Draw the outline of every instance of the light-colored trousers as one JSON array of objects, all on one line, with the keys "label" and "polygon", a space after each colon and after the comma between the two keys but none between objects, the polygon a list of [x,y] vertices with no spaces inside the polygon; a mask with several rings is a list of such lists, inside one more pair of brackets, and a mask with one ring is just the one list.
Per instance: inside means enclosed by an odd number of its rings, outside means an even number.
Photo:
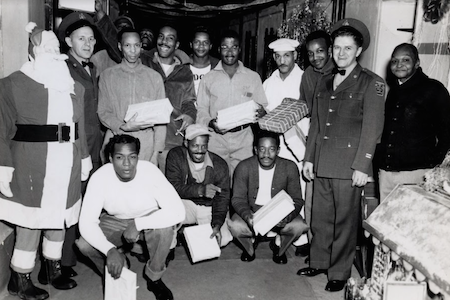
[{"label": "light-colored trousers", "polygon": [[42,252],[44,258],[51,260],[60,260],[62,255],[62,250],[65,233],[65,229],[54,229],[50,230],[32,229],[16,226],[16,237],[15,244],[11,261],[11,267],[15,272],[22,273],[28,273],[32,272],[34,268],[41,235],[43,233]]}]

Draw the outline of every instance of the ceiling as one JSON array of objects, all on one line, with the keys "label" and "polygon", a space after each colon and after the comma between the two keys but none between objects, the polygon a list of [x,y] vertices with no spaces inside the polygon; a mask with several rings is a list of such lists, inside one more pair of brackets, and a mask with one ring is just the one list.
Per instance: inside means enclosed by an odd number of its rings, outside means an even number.
[{"label": "ceiling", "polygon": [[158,0],[154,1],[144,0],[122,0],[122,3],[128,11],[138,11],[140,14],[171,18],[174,17],[184,17],[200,19],[209,19],[220,16],[247,12],[253,10],[258,10],[279,3],[286,2],[283,0],[208,0]]}]

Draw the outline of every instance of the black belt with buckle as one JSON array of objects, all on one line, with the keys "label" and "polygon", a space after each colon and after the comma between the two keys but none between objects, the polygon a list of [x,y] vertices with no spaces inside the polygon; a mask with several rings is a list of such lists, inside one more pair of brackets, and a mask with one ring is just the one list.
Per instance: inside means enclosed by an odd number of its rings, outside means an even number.
[{"label": "black belt with buckle", "polygon": [[237,132],[242,130],[250,126],[250,124],[247,124],[233,128],[227,131],[230,132]]},{"label": "black belt with buckle", "polygon": [[[57,125],[34,125],[16,124],[17,130],[13,140],[17,141],[28,142],[59,142],[61,143],[70,141],[70,131],[71,127],[64,124],[66,123],[61,123]],[[78,123],[75,123],[75,132],[74,134],[75,140],[78,139]]]}]

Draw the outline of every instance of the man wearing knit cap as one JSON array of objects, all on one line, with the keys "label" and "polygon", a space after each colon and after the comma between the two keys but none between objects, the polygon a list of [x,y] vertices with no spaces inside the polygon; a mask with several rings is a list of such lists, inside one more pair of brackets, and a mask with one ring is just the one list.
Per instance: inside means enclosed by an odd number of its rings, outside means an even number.
[{"label": "man wearing knit cap", "polygon": [[233,238],[225,222],[227,218],[230,200],[230,183],[229,172],[227,164],[222,158],[215,154],[208,151],[209,138],[211,134],[206,126],[198,124],[192,124],[187,127],[185,134],[184,146],[175,147],[169,151],[166,166],[166,176],[175,188],[182,199],[186,212],[186,218],[182,224],[211,224],[213,231],[211,238],[216,237],[220,246],[226,246]]},{"label": "man wearing knit cap", "polygon": [[385,85],[383,79],[358,64],[357,59],[370,43],[369,29],[360,21],[355,19],[344,19],[335,24],[332,34],[333,48],[333,58],[337,67],[332,73],[323,77],[314,99],[311,123],[307,144],[303,172],[308,181],[314,179],[314,188],[311,226],[313,237],[311,242],[310,267],[298,270],[298,275],[311,276],[327,272],[328,282],[325,288],[328,291],[339,291],[343,289],[347,280],[350,276],[356,248],[358,221],[360,214],[360,203],[362,189],[372,174],[372,160],[376,145],[380,140],[384,119]]},{"label": "man wearing knit cap", "polygon": [[[267,110],[271,111],[277,107],[285,98],[300,99],[300,85],[302,81],[303,72],[296,63],[297,55],[297,49],[299,42],[293,39],[281,38],[270,43],[268,47],[273,50],[273,57],[278,67],[267,80],[264,81],[263,85],[268,101]],[[280,136],[280,152],[278,156],[294,161],[301,172],[303,165],[303,158],[305,153],[306,139],[300,139],[296,133],[296,130],[300,130],[305,138],[308,134],[310,119],[308,117],[302,119],[296,124],[297,128],[292,128]],[[299,178],[302,191],[302,198],[305,199],[306,181],[301,177]],[[302,245],[306,242],[306,237],[296,241],[295,245]]]},{"label": "man wearing knit cap", "polygon": [[61,260],[65,226],[70,227],[77,223],[81,205],[81,181],[86,180],[92,165],[89,155],[84,131],[83,88],[79,83],[74,83],[65,62],[68,56],[60,54],[58,39],[52,31],[45,31],[35,28],[36,24],[30,23],[27,27],[32,45],[29,62],[25,63],[20,70],[0,80],[0,159],[0,219],[16,225],[16,236],[14,249],[11,260],[11,278],[7,288],[10,293],[24,299],[45,299],[50,296],[45,290],[35,287],[29,276],[34,268],[39,242],[43,233],[41,269],[37,278],[41,284],[51,284],[58,289],[70,289],[76,287],[76,282],[61,274]]}]

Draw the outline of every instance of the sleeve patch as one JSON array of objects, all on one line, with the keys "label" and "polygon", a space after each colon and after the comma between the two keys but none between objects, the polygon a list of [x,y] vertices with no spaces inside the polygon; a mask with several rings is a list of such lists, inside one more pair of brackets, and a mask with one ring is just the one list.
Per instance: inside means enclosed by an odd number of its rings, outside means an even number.
[{"label": "sleeve patch", "polygon": [[366,153],[365,156],[366,158],[371,159],[372,159],[372,154]]},{"label": "sleeve patch", "polygon": [[385,84],[382,82],[377,81],[375,82],[375,86],[376,94],[379,96],[384,96],[385,90]]}]

